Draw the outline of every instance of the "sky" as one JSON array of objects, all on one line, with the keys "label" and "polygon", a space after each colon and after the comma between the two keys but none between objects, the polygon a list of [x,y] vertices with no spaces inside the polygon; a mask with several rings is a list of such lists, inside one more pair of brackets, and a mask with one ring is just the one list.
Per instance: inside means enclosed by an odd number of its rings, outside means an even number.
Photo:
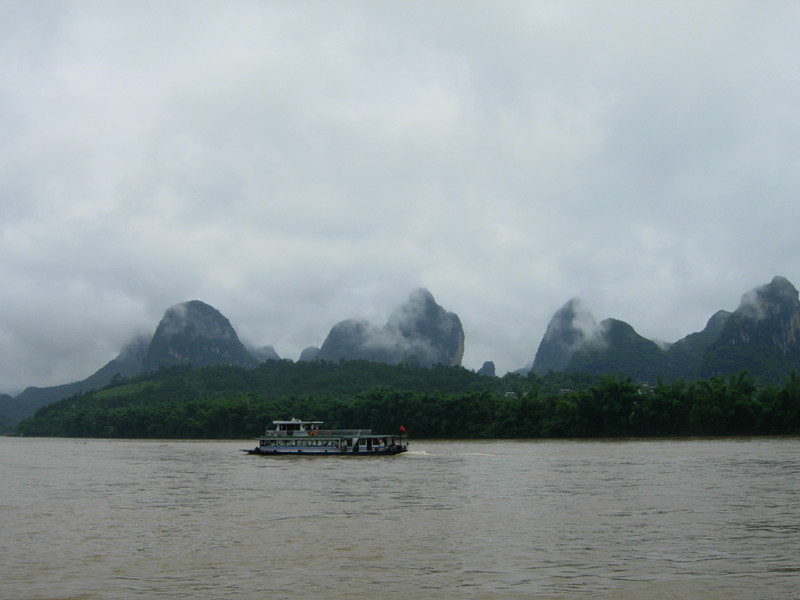
[{"label": "sky", "polygon": [[672,342],[702,328],[716,310],[735,310],[743,294],[780,274],[800,286],[800,2],[791,0],[634,2],[556,1],[177,1],[5,1],[0,12],[0,393],[82,380],[113,358],[135,335],[152,334],[168,306],[197,298],[220,310],[248,346],[272,345],[281,357],[296,360],[305,346],[320,346],[333,325],[347,318],[364,318],[379,325],[420,286],[461,319],[466,338],[463,366],[474,370],[490,359],[500,375],[530,365],[552,314],[577,296],[597,319],[624,319],[646,338]]}]

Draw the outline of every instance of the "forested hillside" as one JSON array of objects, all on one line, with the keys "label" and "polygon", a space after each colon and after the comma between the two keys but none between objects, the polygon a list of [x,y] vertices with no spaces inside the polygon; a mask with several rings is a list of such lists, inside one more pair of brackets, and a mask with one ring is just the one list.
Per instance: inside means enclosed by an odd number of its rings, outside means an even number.
[{"label": "forested hillside", "polygon": [[18,435],[41,436],[184,438],[248,438],[260,435],[273,420],[293,417],[325,421],[331,427],[367,427],[389,433],[403,426],[416,438],[512,438],[800,434],[800,378],[795,373],[780,386],[758,387],[748,373],[689,382],[680,380],[648,386],[635,384],[630,378],[559,373],[485,377],[459,367],[388,365],[363,361],[304,363],[271,360],[255,369],[226,366],[197,368],[177,367],[129,379],[118,377],[106,389],[73,396],[43,408],[15,428]]}]

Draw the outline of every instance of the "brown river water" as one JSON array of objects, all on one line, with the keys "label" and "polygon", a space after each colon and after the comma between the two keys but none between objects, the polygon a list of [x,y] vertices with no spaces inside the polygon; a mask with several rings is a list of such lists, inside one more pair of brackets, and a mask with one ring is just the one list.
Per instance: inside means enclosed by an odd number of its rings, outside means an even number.
[{"label": "brown river water", "polygon": [[394,457],[344,458],[260,457],[243,455],[238,449],[255,445],[254,441],[151,441],[0,438],[0,598],[19,600],[178,598],[209,599],[301,598],[493,598],[780,599],[800,597],[800,438],[580,441],[410,441],[409,453]]}]

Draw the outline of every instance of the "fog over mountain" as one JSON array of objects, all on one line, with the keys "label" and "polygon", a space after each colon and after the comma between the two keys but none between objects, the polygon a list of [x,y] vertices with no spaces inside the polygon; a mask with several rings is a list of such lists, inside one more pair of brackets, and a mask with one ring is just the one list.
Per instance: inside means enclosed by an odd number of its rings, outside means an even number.
[{"label": "fog over mountain", "polygon": [[615,319],[606,319],[598,324],[579,300],[573,298],[555,313],[540,344],[530,370],[538,374],[561,370],[574,372],[623,374],[644,381],[654,382],[658,377],[666,379],[725,376],[745,369],[761,381],[778,382],[795,370],[800,370],[800,301],[797,290],[785,277],[775,276],[771,282],[753,289],[743,295],[738,308],[733,312],[719,310],[710,318],[702,331],[690,334],[671,345],[649,340],[638,334],[628,323]]},{"label": "fog over mountain", "polygon": [[[29,387],[16,397],[0,396],[0,421],[15,424],[42,406],[73,394],[103,387],[116,377],[127,377],[178,365],[197,367],[220,365],[233,365],[252,368],[263,360],[281,360],[279,356],[271,346],[249,351],[240,340],[230,321],[215,308],[199,300],[174,304],[166,310],[152,336],[140,336],[124,346],[117,357],[84,380],[46,387]],[[392,313],[387,323],[381,328],[364,320],[350,319],[334,325],[322,348],[307,347],[298,360],[356,360],[361,359],[394,364],[404,362],[429,366],[434,364],[459,365],[464,351],[464,333],[458,316],[438,305],[429,291],[418,288]]]},{"label": "fog over mountain", "polygon": [[318,353],[318,359],[337,361],[343,359],[362,359],[393,364],[408,361],[423,365],[442,364],[453,366],[460,365],[464,350],[464,331],[457,315],[447,311],[436,303],[431,293],[424,289],[418,289],[409,296],[408,300],[392,313],[384,326],[378,326],[362,319],[351,319],[339,322],[333,327]]},{"label": "fog over mountain", "polygon": [[566,369],[573,354],[583,345],[593,340],[602,343],[602,333],[593,316],[579,298],[572,298],[554,314],[548,325],[544,336],[541,342],[531,369],[538,374],[545,374],[550,371],[561,371]]},{"label": "fog over mountain", "polygon": [[248,348],[249,352],[260,362],[264,362],[270,360],[281,360],[281,358],[276,351],[272,345],[262,347],[258,348]]},{"label": "fog over mountain", "polygon": [[718,336],[710,343],[698,373],[702,378],[728,373],[735,367],[759,375],[762,379],[779,380],[793,370],[800,372],[800,299],[797,288],[784,277],[776,276],[770,283],[758,287],[743,295],[739,306],[724,323]]},{"label": "fog over mountain", "polygon": [[[771,282],[744,293],[736,311],[717,310],[708,320],[704,330],[687,335],[671,344],[649,340],[624,321],[608,318],[598,323],[582,301],[573,297],[552,316],[532,364],[521,372],[546,373],[551,370],[625,375],[644,381],[723,376],[745,369],[762,382],[779,381],[800,368],[800,300],[797,289],[785,277],[775,276]],[[235,365],[254,368],[260,361],[281,359],[271,345],[248,352],[228,319],[212,306],[196,300],[168,307],[152,336],[139,336],[124,346],[116,357],[84,380],[47,387],[30,387],[15,397],[0,394],[0,421],[13,424],[49,403],[82,391],[102,388],[116,376],[126,377],[175,365]],[[333,325],[321,348],[306,346],[298,360],[365,360],[392,363],[460,365],[465,349],[465,334],[459,316],[438,305],[430,291],[420,288],[411,293],[381,327],[360,317],[343,320]],[[486,360],[479,373],[489,376],[496,376],[494,361]]]},{"label": "fog over mountain", "polygon": [[258,362],[245,348],[228,320],[216,309],[200,301],[195,300],[174,305],[168,309],[156,329],[143,360],[143,368],[150,372],[160,367],[182,364],[201,366],[217,364],[229,364],[250,367],[254,367]]}]

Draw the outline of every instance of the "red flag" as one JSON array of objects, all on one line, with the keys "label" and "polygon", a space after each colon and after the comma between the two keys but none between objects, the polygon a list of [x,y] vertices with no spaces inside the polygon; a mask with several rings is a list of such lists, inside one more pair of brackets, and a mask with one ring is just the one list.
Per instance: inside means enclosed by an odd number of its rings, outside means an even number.
[{"label": "red flag", "polygon": [[406,432],[406,431],[405,427],[401,425],[400,427],[400,431],[402,432]]}]

